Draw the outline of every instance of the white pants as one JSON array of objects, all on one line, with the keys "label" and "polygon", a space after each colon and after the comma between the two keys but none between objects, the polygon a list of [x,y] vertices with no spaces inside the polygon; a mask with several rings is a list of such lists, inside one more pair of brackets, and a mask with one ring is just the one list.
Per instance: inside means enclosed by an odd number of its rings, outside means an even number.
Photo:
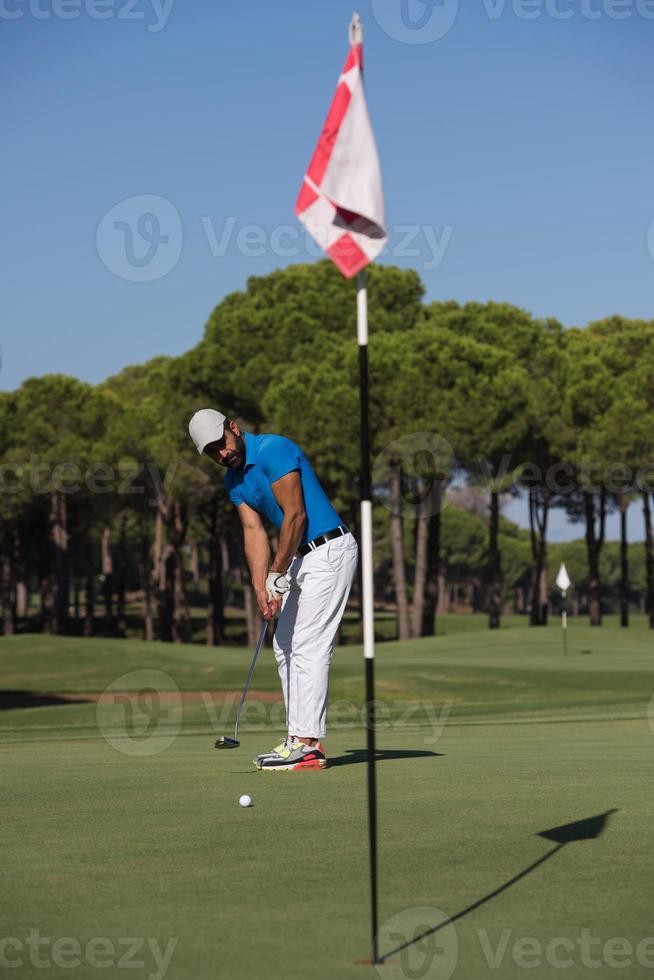
[{"label": "white pants", "polygon": [[358,548],[351,532],[326,543],[302,557],[296,557],[287,572],[291,587],[284,597],[273,641],[284,696],[289,734],[309,738],[319,738],[325,736],[328,700],[328,681],[335,636],[344,611],[357,566]]}]

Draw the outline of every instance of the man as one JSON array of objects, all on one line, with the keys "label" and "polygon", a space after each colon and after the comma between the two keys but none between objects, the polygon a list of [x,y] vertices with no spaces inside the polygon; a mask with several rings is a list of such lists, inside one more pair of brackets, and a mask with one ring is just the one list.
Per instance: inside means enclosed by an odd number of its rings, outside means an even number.
[{"label": "man", "polygon": [[[328,680],[335,635],[343,614],[357,565],[357,543],[332,506],[302,450],[290,440],[279,435],[242,433],[237,423],[212,408],[195,412],[188,429],[199,453],[228,468],[223,484],[238,510],[244,533],[244,548],[259,609],[265,618],[279,615],[273,643],[285,700],[288,736],[270,752],[257,756],[254,762],[258,769],[276,771],[326,768],[327,760],[320,739],[326,735]],[[278,547],[271,563],[268,537],[261,517],[267,518],[278,530]]]}]

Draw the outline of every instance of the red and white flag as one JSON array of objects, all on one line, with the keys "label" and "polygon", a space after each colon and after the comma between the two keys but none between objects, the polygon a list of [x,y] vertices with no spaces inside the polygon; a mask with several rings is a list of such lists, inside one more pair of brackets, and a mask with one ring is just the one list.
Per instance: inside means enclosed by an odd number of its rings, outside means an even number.
[{"label": "red and white flag", "polygon": [[350,49],[325,123],[295,206],[295,213],[344,275],[349,278],[366,266],[380,253],[387,241],[382,183],[378,154],[366,104],[362,73],[362,31],[359,17],[355,13],[350,28]]}]

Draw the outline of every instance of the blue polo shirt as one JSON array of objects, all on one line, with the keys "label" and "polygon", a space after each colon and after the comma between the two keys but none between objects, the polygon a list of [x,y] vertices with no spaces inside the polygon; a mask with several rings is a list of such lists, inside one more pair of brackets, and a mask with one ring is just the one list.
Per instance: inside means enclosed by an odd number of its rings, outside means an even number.
[{"label": "blue polo shirt", "polygon": [[289,472],[299,471],[302,485],[307,518],[300,546],[343,523],[340,517],[331,504],[309,462],[301,449],[289,439],[275,434],[253,435],[247,432],[242,434],[245,440],[246,454],[245,465],[242,471],[229,470],[224,479],[224,486],[235,506],[245,503],[269,520],[279,531],[284,515],[272,492],[271,485]]}]

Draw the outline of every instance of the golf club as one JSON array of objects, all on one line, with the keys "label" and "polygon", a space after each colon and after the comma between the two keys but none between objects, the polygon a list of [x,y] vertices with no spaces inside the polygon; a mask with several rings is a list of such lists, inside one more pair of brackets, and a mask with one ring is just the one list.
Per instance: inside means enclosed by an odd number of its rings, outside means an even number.
[{"label": "golf club", "polygon": [[248,673],[241,699],[237,710],[235,722],[233,739],[227,736],[222,736],[215,742],[215,749],[232,749],[240,747],[240,742],[238,739],[238,727],[241,710],[246,698],[258,658],[261,649],[267,632],[269,621],[265,619],[262,628],[251,664]]}]

